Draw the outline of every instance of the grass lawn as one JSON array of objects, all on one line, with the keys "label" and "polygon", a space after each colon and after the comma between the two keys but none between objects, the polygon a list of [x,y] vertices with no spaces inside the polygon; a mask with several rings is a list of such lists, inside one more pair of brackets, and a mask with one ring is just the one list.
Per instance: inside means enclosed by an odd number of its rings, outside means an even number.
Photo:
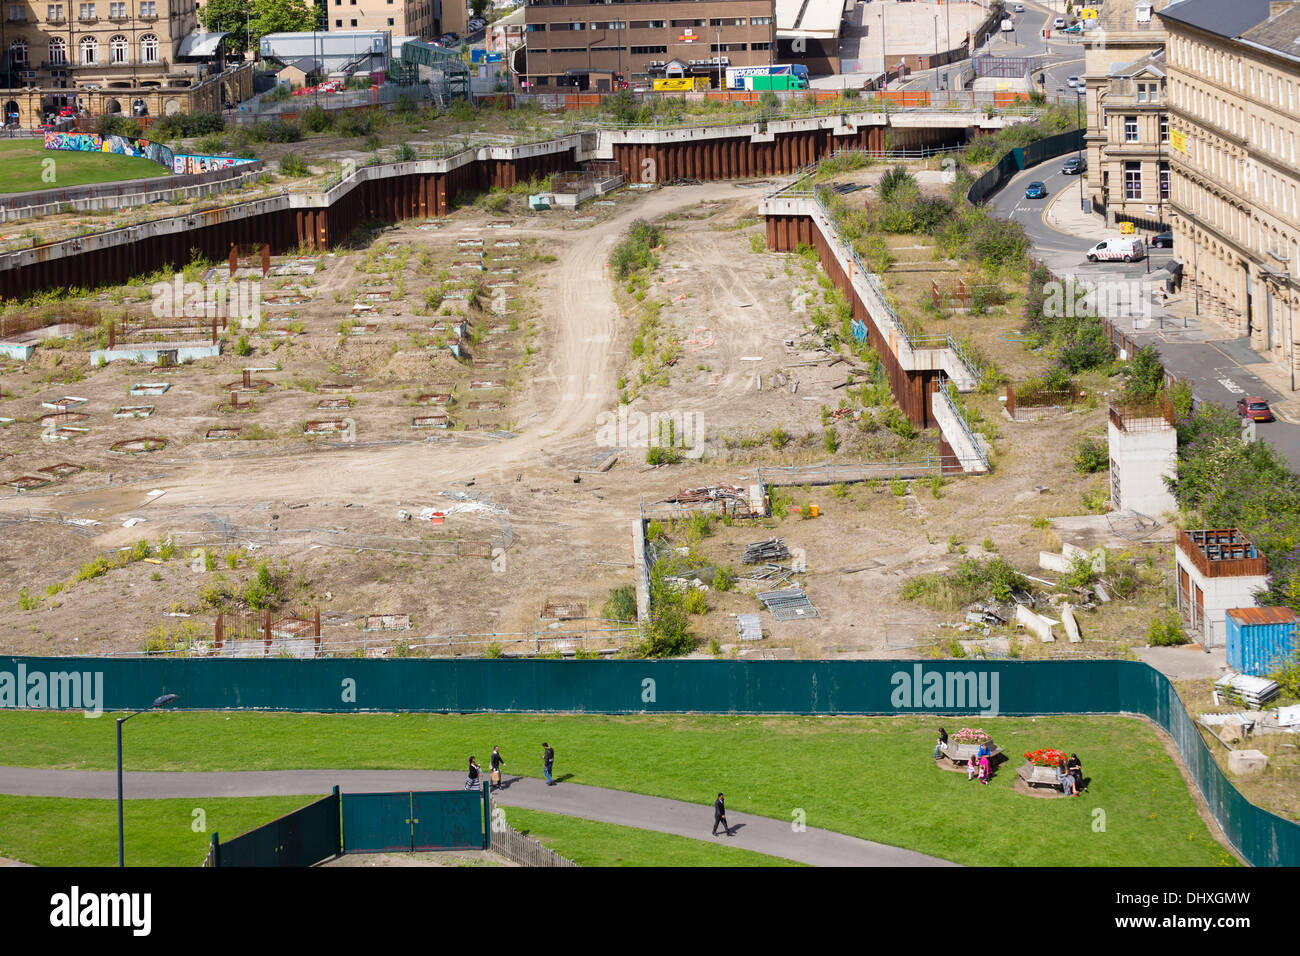
[{"label": "grass lawn", "polygon": [[720,840],[713,842],[530,810],[504,808],[508,824],[583,867],[623,867],[646,866],[673,867],[730,867],[801,866],[796,862],[733,847]]},{"label": "grass lawn", "polygon": [[[150,160],[111,154],[54,150],[45,150],[43,138],[33,137],[0,141],[0,193],[16,193],[170,175],[170,170]],[[43,176],[43,159],[53,159],[53,183]]]},{"label": "grass lawn", "polygon": [[[936,768],[931,757],[937,722],[933,717],[859,718],[686,716],[418,715],[325,715],[178,712],[151,714],[132,725],[124,746],[127,770],[461,769],[471,752],[484,761],[495,743],[503,749],[507,773],[541,776],[540,744],[545,739],[556,749],[556,779],[708,804],[720,789],[728,794],[728,808],[786,820],[802,809],[808,826],[829,829],[974,865],[1180,866],[1233,865],[1233,857],[1210,836],[1179,773],[1152,728],[1137,719],[1117,717],[996,718],[979,722],[1007,752],[1009,760],[988,787]],[[0,713],[0,765],[105,770],[114,767],[114,720],[58,712],[10,711]],[[1052,746],[1079,753],[1091,782],[1089,793],[1074,799],[1036,799],[1013,792],[1014,771],[1025,751]],[[950,719],[950,733],[962,725]]]},{"label": "grass lawn", "polygon": [[[218,832],[225,841],[311,802],[303,796],[280,797],[128,800],[123,803],[125,856],[127,866],[199,866],[205,857],[212,832]],[[116,800],[0,796],[0,856],[40,866],[117,866]],[[206,832],[193,831],[196,809],[204,811]]]}]

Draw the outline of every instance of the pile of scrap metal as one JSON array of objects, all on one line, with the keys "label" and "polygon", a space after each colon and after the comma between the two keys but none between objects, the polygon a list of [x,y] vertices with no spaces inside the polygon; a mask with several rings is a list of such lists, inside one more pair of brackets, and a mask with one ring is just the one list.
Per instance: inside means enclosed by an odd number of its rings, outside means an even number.
[{"label": "pile of scrap metal", "polygon": [[789,581],[796,572],[792,567],[786,567],[778,564],[766,563],[750,572],[741,580],[756,582],[765,582],[771,589],[778,588],[783,584]]},{"label": "pile of scrap metal", "polygon": [[786,621],[819,617],[818,610],[809,600],[803,590],[798,587],[782,590],[774,590],[757,594],[758,598],[764,606],[777,620]]},{"label": "pile of scrap metal", "polygon": [[[705,487],[679,490],[676,495],[660,500],[654,504],[702,505],[707,506],[699,510],[721,510],[728,514],[746,516],[751,514],[749,498],[748,494],[743,488],[725,484],[719,484]],[[707,508],[713,504],[721,505],[720,509]]]},{"label": "pile of scrap metal", "polygon": [[744,564],[770,563],[789,557],[790,553],[782,538],[772,538],[767,540],[746,545],[744,549],[742,560]]}]

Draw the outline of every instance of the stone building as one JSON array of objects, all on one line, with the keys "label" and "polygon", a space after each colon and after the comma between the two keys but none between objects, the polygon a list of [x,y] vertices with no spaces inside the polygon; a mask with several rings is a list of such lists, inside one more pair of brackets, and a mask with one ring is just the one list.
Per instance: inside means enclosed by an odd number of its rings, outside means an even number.
[{"label": "stone building", "polygon": [[1170,106],[1170,156],[1173,179],[1170,201],[1176,257],[1184,263],[1186,288],[1200,314],[1216,318],[1236,335],[1249,336],[1252,348],[1295,373],[1295,316],[1300,306],[1293,274],[1300,266],[1300,168],[1295,157],[1300,128],[1300,5],[1292,0],[1178,0],[1159,13],[1168,35],[1166,57]]},{"label": "stone building", "polygon": [[194,0],[92,0],[68,2],[10,2],[0,23],[0,96],[3,100],[5,121],[29,127],[67,107],[93,116],[114,113],[144,117],[194,109],[218,109],[235,103],[226,98],[245,95],[239,83],[222,82],[240,71],[224,71],[219,48],[221,35],[201,32]]},{"label": "stone building", "polygon": [[1167,226],[1170,183],[1168,97],[1164,47],[1166,34],[1156,14],[1171,0],[1108,0],[1097,13],[1097,26],[1084,32],[1087,112],[1087,191],[1094,211],[1110,225],[1129,220],[1142,230],[1163,231]]}]

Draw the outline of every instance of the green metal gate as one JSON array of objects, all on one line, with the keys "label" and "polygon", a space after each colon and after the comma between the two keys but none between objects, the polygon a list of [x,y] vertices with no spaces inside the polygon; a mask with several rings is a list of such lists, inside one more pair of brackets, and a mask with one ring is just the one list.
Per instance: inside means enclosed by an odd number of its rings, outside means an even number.
[{"label": "green metal gate", "polygon": [[411,843],[414,850],[422,850],[457,848],[486,848],[485,836],[488,829],[484,826],[484,797],[477,791],[443,791],[439,792],[415,792],[411,794],[413,811]]},{"label": "green metal gate", "polygon": [[489,847],[488,804],[486,783],[480,790],[373,793],[347,793],[342,795],[342,811],[343,851],[347,853],[451,849],[485,849]]}]

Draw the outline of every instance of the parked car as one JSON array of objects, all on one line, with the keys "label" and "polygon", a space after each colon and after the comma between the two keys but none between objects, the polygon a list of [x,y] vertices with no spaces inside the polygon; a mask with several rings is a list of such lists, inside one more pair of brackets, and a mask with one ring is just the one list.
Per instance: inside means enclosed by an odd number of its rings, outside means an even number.
[{"label": "parked car", "polygon": [[1024,4],[1017,2],[1014,6],[1014,13],[1021,13],[1025,11]]},{"label": "parked car", "polygon": [[479,17],[473,17],[468,22],[468,26],[471,31],[477,31],[486,27],[487,23],[486,19]]},{"label": "parked car", "polygon": [[1025,194],[1025,199],[1038,199],[1045,198],[1047,194],[1045,184],[1040,181],[1033,181],[1028,184]]},{"label": "parked car", "polygon": [[1078,34],[1082,32],[1083,28],[1081,23],[1076,23],[1064,29],[1064,32],[1068,34]]},{"label": "parked car", "polygon": [[1071,88],[1077,88],[1081,85],[1079,76],[1071,76],[1067,78],[1067,86]]},{"label": "parked car", "polygon": [[1128,236],[1104,240],[1096,244],[1086,253],[1086,257],[1089,262],[1121,260],[1125,262],[1130,262],[1142,259],[1145,255],[1145,249],[1142,240],[1136,237]]},{"label": "parked car", "polygon": [[1171,230],[1153,236],[1149,242],[1152,247],[1173,249],[1173,238]]},{"label": "parked car", "polygon": [[1053,29],[1064,29],[1066,26],[1066,21],[1064,17],[1056,17],[1053,24]]},{"label": "parked car", "polygon": [[1275,420],[1268,402],[1261,397],[1255,396],[1248,396],[1238,399],[1236,406],[1237,416],[1244,418],[1249,418],[1256,422],[1271,422]]},{"label": "parked car", "polygon": [[1080,174],[1087,169],[1087,164],[1086,159],[1075,156],[1067,159],[1063,165],[1061,170],[1062,174],[1069,175],[1076,175]]}]

